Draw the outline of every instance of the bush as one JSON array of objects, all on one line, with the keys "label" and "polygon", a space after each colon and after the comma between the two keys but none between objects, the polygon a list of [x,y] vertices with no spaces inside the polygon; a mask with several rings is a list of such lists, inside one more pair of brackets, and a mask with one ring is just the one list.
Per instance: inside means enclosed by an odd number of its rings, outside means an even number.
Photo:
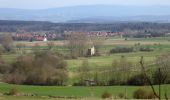
[{"label": "bush", "polygon": [[131,77],[127,80],[127,84],[129,85],[133,85],[140,86],[147,85],[147,82],[145,76],[142,74],[139,74],[135,75]]},{"label": "bush", "polygon": [[[7,73],[10,70],[11,66],[4,62],[2,62],[0,61],[0,73],[4,74]],[[1,59],[0,59],[1,60]]]},{"label": "bush", "polygon": [[147,95],[148,99],[153,99],[157,98],[153,92],[151,91],[149,91],[148,93],[148,97]]},{"label": "bush", "polygon": [[133,98],[138,99],[146,99],[145,96],[146,90],[142,89],[137,89],[139,90],[134,91],[133,96]]},{"label": "bush", "polygon": [[123,81],[120,81],[119,79],[119,81],[114,79],[112,79],[108,81],[108,85],[110,86],[119,85],[124,85],[127,84]]},{"label": "bush", "polygon": [[13,89],[10,89],[8,93],[5,93],[5,95],[17,95],[18,94],[18,90],[15,88],[11,88]]},{"label": "bush", "polygon": [[17,58],[16,63],[15,61],[12,65],[12,68],[10,69],[8,74],[4,75],[4,78],[5,82],[9,83],[18,84],[37,85],[64,85],[64,82],[67,80],[68,76],[66,68],[66,63],[62,58],[48,52],[37,52],[33,55],[27,56],[21,56]]},{"label": "bush", "polygon": [[110,50],[110,53],[127,53],[135,51],[134,50],[134,48],[132,47],[116,47],[118,48],[114,48]]},{"label": "bush", "polygon": [[149,47],[142,47],[138,50],[146,52],[150,52],[154,50]]},{"label": "bush", "polygon": [[152,91],[148,91],[144,89],[136,89],[138,90],[134,91],[133,96],[134,99],[152,99],[156,98],[156,97]]},{"label": "bush", "polygon": [[79,83],[81,82],[77,82],[72,84],[74,85],[72,86],[84,86],[84,84]]},{"label": "bush", "polygon": [[112,96],[110,93],[106,92],[104,92],[102,95],[103,100],[104,99],[113,97]]},{"label": "bush", "polygon": [[18,92],[17,89],[13,88],[9,91],[9,95],[17,95]]},{"label": "bush", "polygon": [[111,79],[110,81],[109,79],[109,84],[110,86],[115,85],[119,84],[118,83],[115,79]]},{"label": "bush", "polygon": [[120,98],[125,98],[126,97],[124,93],[119,93],[118,96]]}]

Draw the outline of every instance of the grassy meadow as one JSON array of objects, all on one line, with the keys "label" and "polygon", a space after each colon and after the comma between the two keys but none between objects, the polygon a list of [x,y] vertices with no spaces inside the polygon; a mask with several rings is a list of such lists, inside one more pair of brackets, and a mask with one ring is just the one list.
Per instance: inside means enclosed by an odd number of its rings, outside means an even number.
[{"label": "grassy meadow", "polygon": [[[70,75],[68,76],[72,77],[74,76],[76,71],[78,67],[80,67],[84,59],[87,59],[91,68],[91,69],[95,70],[98,68],[107,67],[111,66],[112,62],[121,58],[121,56],[125,56],[126,57],[128,61],[134,62],[137,68],[141,68],[138,66],[141,56],[143,56],[146,63],[152,63],[155,59],[158,56],[162,54],[170,52],[170,41],[168,41],[169,37],[161,37],[159,38],[143,38],[139,39],[135,38],[129,38],[128,40],[115,38],[110,38],[105,41],[104,42],[100,49],[102,54],[101,56],[89,57],[81,57],[77,59],[74,59],[66,60],[68,69]],[[101,94],[106,91],[110,93],[115,97],[119,95],[119,93],[125,93],[125,89],[127,94],[128,98],[132,98],[133,93],[136,89],[141,88],[151,89],[147,86],[107,86],[85,87],[63,86],[36,86],[16,85],[12,85],[4,83],[0,83],[0,93],[4,93],[9,91],[12,87],[17,89],[19,93],[26,93],[35,94],[38,96],[32,97],[18,96],[12,97],[14,96],[0,96],[0,100],[59,100],[54,98],[50,98],[50,96],[67,96],[80,97],[101,98]],[[130,53],[122,53],[108,54],[109,50],[115,47],[122,46],[131,47],[136,45],[134,44],[139,44],[142,46],[148,46],[153,49],[154,49],[154,51],[148,52],[144,52],[138,51]],[[16,45],[21,43],[25,45],[26,46],[22,48],[24,52],[30,53],[32,47],[40,49],[45,49],[47,48],[46,43],[42,42],[15,42]],[[68,51],[64,45],[65,41],[54,41],[55,43],[55,48],[54,46],[52,50],[64,53]],[[18,52],[15,54],[3,54],[2,56],[5,60],[6,62],[11,63],[19,56],[22,54]],[[168,91],[168,95],[170,98],[170,85],[163,85],[163,89]],[[74,78],[70,78],[72,79],[68,81],[71,82],[75,79]],[[37,43],[40,46],[36,47]],[[158,86],[154,86],[157,87],[157,92],[158,90]],[[163,90],[162,94],[165,92]]]},{"label": "grassy meadow", "polygon": [[[125,93],[126,90],[127,96],[128,98],[132,99],[133,97],[133,95],[132,95],[135,90],[139,88],[144,88],[149,90],[152,89],[148,86],[107,86],[85,87],[78,87],[60,86],[36,86],[18,85],[13,85],[2,83],[0,85],[0,91],[1,93],[5,93],[9,91],[9,90],[13,88],[17,89],[19,93],[35,94],[36,96],[34,98],[38,97],[45,98],[51,97],[53,96],[70,97],[89,98],[87,97],[96,98],[101,98],[102,93],[104,93],[106,91],[110,93],[116,98],[121,93]],[[163,85],[162,88],[168,90],[167,94],[170,96],[170,85]],[[24,98],[24,96],[22,97],[13,97],[16,98]],[[155,86],[157,91],[158,91],[158,86]],[[165,92],[162,92],[162,97],[164,93]],[[7,96],[6,98],[8,98]],[[11,100],[13,100],[12,98]]]}]

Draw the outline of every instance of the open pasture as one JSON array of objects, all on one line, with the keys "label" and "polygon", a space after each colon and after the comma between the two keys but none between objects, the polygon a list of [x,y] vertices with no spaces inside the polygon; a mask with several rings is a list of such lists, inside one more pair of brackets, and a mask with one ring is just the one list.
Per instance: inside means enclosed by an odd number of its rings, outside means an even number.
[{"label": "open pasture", "polygon": [[[5,93],[9,91],[9,90],[13,88],[17,89],[19,93],[35,94],[37,97],[39,96],[44,96],[44,98],[47,98],[51,96],[75,97],[88,97],[97,98],[101,98],[102,93],[104,93],[106,91],[112,94],[114,98],[115,97],[118,96],[119,93],[125,93],[125,89],[127,90],[127,94],[128,98],[132,98],[133,95],[132,95],[135,90],[140,88],[144,88],[150,90],[151,88],[147,86],[107,86],[85,87],[78,87],[60,86],[36,86],[18,85],[13,85],[1,83],[0,86],[0,93]],[[163,95],[165,91],[166,90],[170,90],[170,85],[163,85],[162,88],[163,91],[162,94]],[[170,91],[167,92],[168,96],[170,96]],[[156,85],[155,87],[157,87],[156,89],[158,92],[158,88]],[[24,98],[22,97],[17,97],[20,98]],[[32,98],[35,99],[36,97]]]},{"label": "open pasture", "polygon": [[[120,61],[118,60],[123,56],[125,56],[128,61],[133,62],[136,67],[140,69],[139,62],[142,55],[144,58],[145,63],[152,63],[156,58],[162,54],[170,52],[170,43],[167,38],[161,38],[148,38],[144,39],[144,38],[141,39],[131,38],[127,40],[123,39],[120,39],[110,38],[105,41],[104,42],[100,49],[102,54],[101,56],[87,57],[80,57],[76,59],[68,59],[66,60],[70,79],[68,83],[72,83],[75,79],[74,77],[76,72],[78,72],[77,69],[81,66],[83,61],[87,58],[90,67],[92,71],[94,71],[99,68],[111,67],[113,61],[116,60]],[[126,88],[128,98],[132,98],[133,94],[134,91],[139,88],[143,88],[150,89],[150,87],[148,86],[106,86],[86,87],[80,86],[76,87],[72,86],[35,86],[17,85],[13,85],[2,83],[0,83],[0,93],[5,93],[9,91],[10,89],[15,88],[21,93],[26,93],[35,94],[38,96],[32,97],[18,96],[12,97],[14,96],[0,96],[0,100],[55,100],[57,99],[55,98],[51,98],[51,96],[59,96],[68,97],[66,96],[82,97],[87,98],[85,97],[95,98],[97,100],[101,97],[102,93],[106,91],[110,93],[115,97],[119,95],[119,93],[124,93]],[[134,44],[140,44],[140,46],[148,46],[153,49],[155,50],[150,52],[145,52],[137,51],[129,53],[120,53],[110,54],[108,53],[112,48],[120,46],[125,47],[131,47],[136,45]],[[29,56],[29,54],[32,49],[48,50],[48,47],[46,42],[15,42],[15,45],[19,44],[23,44],[25,45],[22,49],[22,50],[27,52]],[[51,49],[54,51],[68,54],[68,50],[64,44],[67,43],[64,41],[53,41],[55,46]],[[6,53],[1,56],[4,58],[5,62],[7,62],[11,63],[16,60],[17,57],[21,55],[21,53],[17,51],[16,50],[16,54]],[[170,96],[170,85],[164,85],[162,94],[166,91],[163,90],[168,90],[168,96]],[[156,90],[158,91],[158,86],[156,86],[157,88]]]}]

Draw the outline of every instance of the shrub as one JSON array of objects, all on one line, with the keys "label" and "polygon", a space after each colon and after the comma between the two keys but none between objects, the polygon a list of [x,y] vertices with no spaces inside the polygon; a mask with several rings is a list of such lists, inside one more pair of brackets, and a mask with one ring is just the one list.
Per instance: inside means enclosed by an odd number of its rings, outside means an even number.
[{"label": "shrub", "polygon": [[4,73],[3,81],[8,82],[6,83],[17,84],[22,84],[23,83],[25,79],[25,75],[21,75],[20,73],[16,72],[12,73],[8,74],[9,73],[5,74]]},{"label": "shrub", "polygon": [[126,53],[133,52],[134,48],[132,47],[116,47],[118,48],[114,48],[110,50],[110,53]]},{"label": "shrub", "polygon": [[134,91],[133,96],[133,98],[138,99],[146,99],[145,96],[146,90],[142,89],[137,89],[139,90]]},{"label": "shrub", "polygon": [[134,99],[152,99],[156,98],[156,97],[152,91],[148,91],[144,89],[136,89],[138,90],[134,91],[133,96]]},{"label": "shrub", "polygon": [[110,81],[109,79],[109,84],[110,86],[115,85],[119,84],[118,83],[118,81],[117,83],[115,79],[111,79]]},{"label": "shrub", "polygon": [[118,96],[120,98],[125,98],[126,97],[124,93],[119,93]]},{"label": "shrub", "polygon": [[113,97],[112,96],[110,93],[106,92],[104,92],[102,95],[103,100],[104,99]]},{"label": "shrub", "polygon": [[16,88],[12,88],[11,90],[10,88],[8,95],[17,95],[18,94],[18,90]]},{"label": "shrub", "polygon": [[[4,74],[8,72],[9,71],[11,67],[7,64],[4,62],[4,63],[0,61],[0,73]],[[1,60],[1,59],[0,58],[0,60]]]},{"label": "shrub", "polygon": [[155,99],[156,98],[155,94],[151,91],[149,91],[148,93],[148,97],[147,95],[148,99]]},{"label": "shrub", "polygon": [[36,85],[64,85],[64,82],[67,80],[68,76],[66,68],[66,63],[62,58],[48,52],[37,52],[33,55],[27,56],[21,56],[17,58],[16,63],[15,61],[12,65],[12,68],[10,69],[8,74],[4,75],[4,78],[5,82],[10,83],[19,84]]},{"label": "shrub", "polygon": [[75,82],[77,83],[73,83],[73,86],[85,86],[85,84],[80,82]]},{"label": "shrub", "polygon": [[131,77],[127,80],[127,84],[130,85],[137,85],[138,86],[147,85],[147,82],[145,76],[142,74],[139,74],[135,75]]},{"label": "shrub", "polygon": [[140,46],[142,44],[138,43],[135,43],[134,47],[135,46]]},{"label": "shrub", "polygon": [[119,85],[125,85],[126,83],[124,81],[112,79],[108,81],[108,85],[110,86]]},{"label": "shrub", "polygon": [[154,50],[149,47],[142,47],[138,50],[146,52],[150,52]]},{"label": "shrub", "polygon": [[72,54],[71,59],[77,59],[78,57],[74,55],[73,56]]}]

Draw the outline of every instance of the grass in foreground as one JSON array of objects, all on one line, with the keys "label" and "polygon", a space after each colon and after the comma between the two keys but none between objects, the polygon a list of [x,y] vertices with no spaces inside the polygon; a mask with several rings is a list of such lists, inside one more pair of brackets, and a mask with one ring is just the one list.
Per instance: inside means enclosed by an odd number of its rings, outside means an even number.
[{"label": "grass in foreground", "polygon": [[[70,97],[68,96],[79,97],[91,97],[100,98],[103,92],[104,93],[106,91],[110,93],[114,96],[118,96],[119,93],[125,93],[125,89],[127,92],[126,91],[128,98],[132,98],[133,94],[133,92],[139,88],[143,88],[150,89],[150,87],[148,86],[105,86],[87,87],[77,87],[59,86],[34,86],[18,85],[14,85],[2,83],[0,83],[0,91],[1,93],[5,93],[9,91],[10,89],[15,88],[17,89],[19,93],[23,93],[36,94],[38,96],[65,96]],[[163,85],[162,88],[162,96],[164,93],[166,88],[167,91],[167,94],[170,98],[170,85]],[[156,90],[158,90],[158,86],[156,86]]]}]

